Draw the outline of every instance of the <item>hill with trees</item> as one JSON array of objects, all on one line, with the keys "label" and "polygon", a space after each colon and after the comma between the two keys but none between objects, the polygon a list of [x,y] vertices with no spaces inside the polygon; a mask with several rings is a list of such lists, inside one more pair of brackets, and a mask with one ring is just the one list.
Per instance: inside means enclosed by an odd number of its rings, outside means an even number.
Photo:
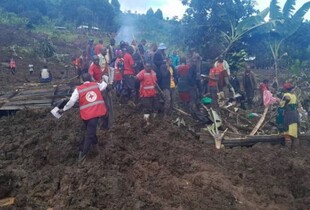
[{"label": "hill with trees", "polygon": [[[139,14],[133,11],[127,10],[123,13],[120,9],[121,5],[118,0],[30,0],[26,1],[20,0],[2,0],[0,4],[2,11],[22,17],[20,21],[15,20],[19,24],[23,24],[30,28],[35,28],[44,25],[65,27],[69,29],[74,29],[81,25],[98,28],[103,32],[112,32],[116,33],[126,28],[126,37],[118,37],[127,41],[144,38],[152,42],[164,42],[174,48],[183,49],[196,48],[205,59],[213,59],[221,54],[227,54],[228,58],[233,58],[232,62],[249,57],[255,57],[256,66],[263,68],[272,67],[275,63],[279,68],[293,65],[299,60],[303,61],[303,66],[309,68],[309,64],[305,60],[310,57],[310,20],[303,20],[304,15],[309,11],[310,2],[306,2],[301,8],[295,8],[296,1],[288,0],[283,8],[278,7],[278,1],[271,0],[269,9],[263,14],[256,10],[254,0],[242,0],[238,1],[228,0],[182,0],[183,4],[189,6],[181,20],[177,17],[171,18],[164,18],[163,12],[159,9],[155,11],[151,8],[144,14]],[[285,52],[288,56],[281,57]],[[236,70],[239,66],[233,66]],[[281,42],[281,46],[276,45]]]}]

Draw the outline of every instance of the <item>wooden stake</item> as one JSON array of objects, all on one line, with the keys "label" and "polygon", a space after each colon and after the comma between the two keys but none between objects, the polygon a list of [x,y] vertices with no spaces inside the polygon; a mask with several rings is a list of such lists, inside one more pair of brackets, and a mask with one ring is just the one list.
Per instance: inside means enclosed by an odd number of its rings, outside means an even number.
[{"label": "wooden stake", "polygon": [[178,108],[174,107],[173,108],[173,109],[179,112],[184,115],[188,116],[192,116],[190,114]]}]

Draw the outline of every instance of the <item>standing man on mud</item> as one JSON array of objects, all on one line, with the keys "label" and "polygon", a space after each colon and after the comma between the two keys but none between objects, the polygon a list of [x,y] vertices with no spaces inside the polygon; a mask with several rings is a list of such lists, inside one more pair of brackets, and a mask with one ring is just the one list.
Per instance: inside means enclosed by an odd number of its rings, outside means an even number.
[{"label": "standing man on mud", "polygon": [[101,93],[107,86],[106,82],[97,83],[92,81],[91,75],[87,73],[82,75],[83,85],[77,86],[72,94],[70,99],[64,107],[64,108],[59,110],[58,113],[61,114],[73,107],[76,102],[79,101],[80,115],[85,125],[86,129],[86,133],[85,137],[81,143],[79,155],[79,162],[83,161],[86,157],[86,156],[89,151],[91,145],[94,145],[98,150],[96,131],[97,125],[100,117],[104,116],[107,112],[105,103]]},{"label": "standing man on mud", "polygon": [[156,92],[157,94],[156,87],[156,81],[157,83],[156,73],[152,70],[152,66],[149,62],[145,64],[145,69],[139,72],[135,78],[139,79],[140,85],[140,98],[143,106],[144,114],[144,119],[148,126],[150,123],[149,121],[150,115],[154,113],[156,109]]},{"label": "standing man on mud", "polygon": [[116,50],[115,44],[115,40],[116,39],[112,38],[110,40],[110,45],[108,47],[108,60],[111,62],[109,63],[113,63],[116,59],[117,55],[116,57],[115,49]]},{"label": "standing man on mud", "polygon": [[255,94],[255,90],[257,86],[257,85],[254,73],[248,68],[250,67],[246,67],[246,69],[244,73],[242,81],[243,87],[244,90],[246,94],[247,104],[249,109],[252,109],[253,107],[253,101]]},{"label": "standing man on mud", "polygon": [[109,76],[109,62],[107,52],[107,48],[103,47],[100,52],[97,56],[99,57],[99,65],[101,66],[101,70],[105,76],[106,75]]},{"label": "standing man on mud", "polygon": [[[132,76],[136,75],[135,74],[135,69],[134,71],[135,64],[134,60],[132,56],[133,51],[132,47],[127,47],[129,48],[124,48],[123,51],[124,55],[123,56],[124,63],[123,82],[123,90],[122,97],[124,97],[126,98],[126,102],[132,104],[135,99],[136,95],[135,84],[135,80]],[[130,101],[131,99],[131,103]]]}]

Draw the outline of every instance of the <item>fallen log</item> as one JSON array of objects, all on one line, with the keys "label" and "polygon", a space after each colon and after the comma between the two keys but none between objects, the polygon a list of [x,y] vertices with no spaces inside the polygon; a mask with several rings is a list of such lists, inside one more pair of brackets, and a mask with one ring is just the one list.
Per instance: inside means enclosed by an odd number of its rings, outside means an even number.
[{"label": "fallen log", "polygon": [[[252,146],[258,143],[280,144],[284,143],[284,137],[280,135],[253,135],[255,136],[235,137],[231,137],[225,136],[222,140],[221,144],[225,146],[226,147],[233,147],[248,146]],[[204,133],[203,132],[200,136],[200,140],[201,140],[206,144],[210,145],[214,145],[215,143],[211,136],[208,136]]]},{"label": "fallen log", "polygon": [[179,112],[184,115],[188,116],[192,116],[190,114],[178,108],[174,107],[173,108],[173,109]]}]

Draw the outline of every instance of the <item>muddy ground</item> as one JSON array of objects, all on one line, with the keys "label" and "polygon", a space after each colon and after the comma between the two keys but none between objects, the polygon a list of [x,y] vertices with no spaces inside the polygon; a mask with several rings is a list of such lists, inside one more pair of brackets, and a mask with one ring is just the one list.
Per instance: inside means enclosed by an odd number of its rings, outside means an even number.
[{"label": "muddy ground", "polygon": [[[70,209],[122,209],[153,210],[162,209],[166,210],[219,209],[276,209],[280,210],[309,209],[310,203],[310,147],[305,144],[300,148],[292,151],[281,146],[257,145],[251,148],[240,148],[217,150],[203,143],[184,128],[172,124],[170,120],[155,119],[150,127],[144,128],[142,116],[138,111],[126,106],[116,106],[117,115],[113,129],[109,131],[98,131],[100,150],[99,155],[91,154],[83,164],[77,163],[79,142],[82,137],[82,124],[77,109],[72,109],[59,120],[54,119],[48,110],[26,110],[18,112],[14,115],[0,118],[0,198],[16,197],[16,204],[1,209],[46,209],[51,208],[55,210]],[[32,44],[30,37],[41,40],[43,35],[33,34],[33,32],[0,26],[4,32],[0,34],[1,63],[7,63],[12,54],[9,50],[13,43],[25,47]],[[1,65],[0,93],[13,84],[21,85],[26,82],[37,82],[38,72],[31,76],[28,75],[27,66],[30,62],[39,66],[43,64],[40,59],[23,56],[23,59],[17,58],[17,75],[14,81],[5,65]],[[57,47],[59,53],[67,53],[74,52],[75,46],[55,39],[54,43]],[[53,61],[50,69],[56,77],[55,83],[61,77],[60,70],[64,64]]]},{"label": "muddy ground", "polygon": [[81,129],[82,125],[77,110],[72,110],[59,120],[54,119],[47,110],[38,112],[26,111],[19,112],[14,116],[0,118],[0,152],[0,170],[1,178],[0,192],[7,191],[3,197],[11,196],[16,197],[16,204],[3,209],[47,209],[48,207],[58,209],[217,209],[308,209],[310,205],[310,160],[310,147],[303,147],[293,151],[287,149],[281,146],[257,145],[251,148],[241,148],[216,150],[201,142],[184,129],[173,126],[169,121],[155,120],[151,127],[143,128],[142,117],[133,110],[125,107],[118,107],[119,112],[115,126],[111,131],[99,131],[100,153],[97,157],[92,153],[83,164],[77,164],[78,142],[82,136]]}]

